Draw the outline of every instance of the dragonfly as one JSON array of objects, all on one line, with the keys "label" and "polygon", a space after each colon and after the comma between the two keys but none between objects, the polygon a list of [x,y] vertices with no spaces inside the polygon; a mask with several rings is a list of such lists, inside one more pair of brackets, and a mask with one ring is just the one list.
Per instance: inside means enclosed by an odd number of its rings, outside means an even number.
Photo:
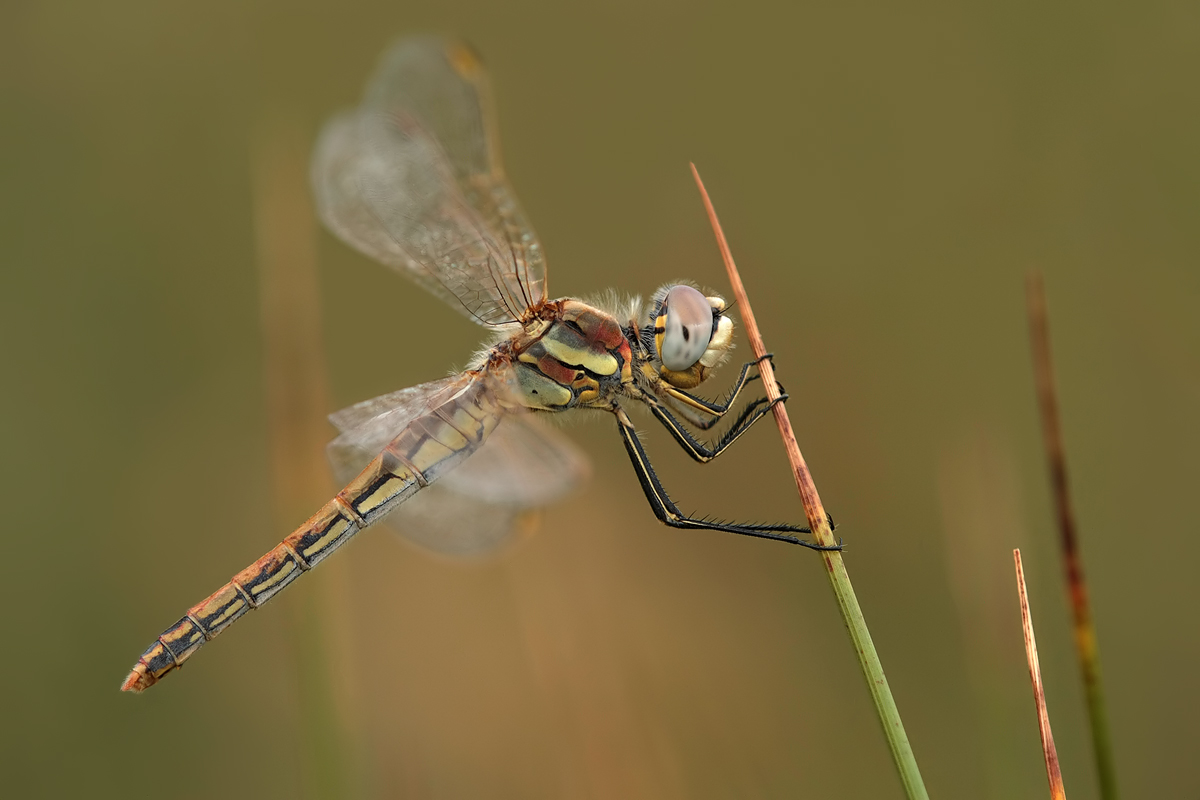
[{"label": "dragonfly", "polygon": [[[491,339],[464,372],[356,404],[329,416],[339,433],[326,451],[343,488],[306,522],[162,633],[137,661],[121,688],[139,693],[159,681],[246,613],[261,606],[368,527],[383,521],[433,551],[459,555],[481,555],[503,544],[522,515],[565,495],[587,474],[586,457],[566,437],[539,419],[547,414],[586,409],[611,414],[645,496],[658,520],[675,529],[720,531],[823,549],[840,549],[807,541],[808,526],[724,522],[682,513],[666,493],[626,408],[643,404],[691,458],[703,464],[715,459],[786,396],[751,400],[730,416],[746,386],[758,378],[758,361],[747,362],[721,402],[691,393],[730,357],[734,327],[724,300],[683,281],[660,287],[649,300],[611,308],[573,298],[547,299],[545,257],[502,169],[489,79],[478,58],[468,46],[436,37],[403,39],[385,53],[359,107],[330,119],[317,139],[311,175],[318,214],[327,227],[350,246],[396,270],[491,332]],[[697,438],[729,415],[734,421],[714,443]]]}]

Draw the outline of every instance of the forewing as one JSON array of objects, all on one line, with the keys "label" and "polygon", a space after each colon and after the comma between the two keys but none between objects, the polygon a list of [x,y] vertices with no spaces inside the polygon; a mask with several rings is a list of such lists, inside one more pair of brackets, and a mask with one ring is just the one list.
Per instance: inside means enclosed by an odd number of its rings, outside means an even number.
[{"label": "forewing", "polygon": [[350,245],[405,274],[440,298],[482,324],[497,325],[518,321],[525,309],[545,299],[545,267],[541,248],[502,172],[488,79],[476,56],[463,45],[429,37],[403,40],[386,53],[361,106],[332,119],[321,132],[314,157],[313,180],[318,212],[327,226]]}]

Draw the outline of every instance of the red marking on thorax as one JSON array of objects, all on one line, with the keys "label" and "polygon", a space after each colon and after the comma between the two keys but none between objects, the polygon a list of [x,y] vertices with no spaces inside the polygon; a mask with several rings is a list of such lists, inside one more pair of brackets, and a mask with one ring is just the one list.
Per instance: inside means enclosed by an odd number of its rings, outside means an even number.
[{"label": "red marking on thorax", "polygon": [[595,322],[593,328],[588,332],[594,340],[604,345],[605,349],[611,350],[626,342],[619,325],[609,317],[602,317],[598,315],[593,315]]},{"label": "red marking on thorax", "polygon": [[564,320],[575,322],[583,332],[589,342],[600,346],[594,348],[597,352],[618,350],[623,345],[628,349],[626,340],[619,324],[611,316],[602,313],[581,302],[570,302],[564,304],[562,316]]},{"label": "red marking on thorax", "polygon": [[563,385],[569,385],[577,378],[577,370],[566,366],[550,355],[544,355],[538,361],[538,367],[541,372],[551,379]]},{"label": "red marking on thorax", "polygon": [[611,316],[595,309],[580,301],[569,300],[564,302],[561,308],[561,319],[575,323],[583,333],[590,349],[598,353],[607,352],[617,357],[621,363],[622,382],[628,382],[631,378],[632,355],[630,346],[618,322]]},{"label": "red marking on thorax", "polygon": [[620,344],[616,349],[621,359],[621,365],[622,383],[629,383],[632,379],[631,373],[632,355],[629,343],[623,335]]}]

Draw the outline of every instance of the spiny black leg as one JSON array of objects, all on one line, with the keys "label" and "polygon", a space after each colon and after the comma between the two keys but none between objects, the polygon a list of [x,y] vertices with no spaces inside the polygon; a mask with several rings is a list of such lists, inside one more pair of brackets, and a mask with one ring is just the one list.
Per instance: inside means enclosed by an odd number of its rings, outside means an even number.
[{"label": "spiny black leg", "polygon": [[681,513],[671,500],[653,470],[646,453],[627,414],[618,405],[610,409],[616,416],[620,433],[640,483],[656,517],[665,524],[674,528],[698,530],[714,530],[790,543],[816,550],[841,550],[843,545],[824,546],[787,534],[811,533],[810,528],[780,524],[768,525],[738,524],[691,518]]},{"label": "spiny black leg", "polygon": [[[747,405],[726,434],[711,448],[698,440],[671,415],[669,411],[651,397],[643,396],[639,398],[649,406],[656,417],[672,435],[680,446],[695,460],[700,463],[707,463],[719,455],[756,422],[770,411],[776,403],[786,402],[788,398],[787,392],[781,392],[781,396],[774,401],[761,398]],[[826,516],[831,530],[836,530],[836,525],[832,517],[827,511]]]},{"label": "spiny black leg", "polygon": [[[785,392],[774,402],[761,398],[747,405],[739,417],[722,438],[711,448],[700,442],[665,409],[651,397],[640,398],[650,406],[653,413],[681,446],[693,459],[700,463],[707,463],[718,456],[758,420],[767,414],[776,403],[786,402],[788,398]],[[831,514],[825,513],[831,530],[837,529]],[[769,529],[771,526],[748,526]]]},{"label": "spiny black leg", "polygon": [[684,428],[670,412],[652,397],[646,396],[640,397],[650,408],[652,412],[684,450],[695,460],[700,463],[707,463],[719,455],[756,422],[769,412],[775,404],[787,401],[787,395],[782,395],[774,401],[761,398],[748,404],[727,432],[712,446],[705,445]]},{"label": "spiny black leg", "polygon": [[749,377],[750,370],[758,365],[764,360],[772,359],[773,355],[769,353],[760,358],[743,364],[739,377],[727,394],[725,400],[720,402],[712,402],[673,387],[667,387],[668,395],[687,407],[711,415],[710,419],[688,419],[689,423],[701,430],[707,430],[713,427],[731,408],[747,383],[760,378],[759,373]]}]

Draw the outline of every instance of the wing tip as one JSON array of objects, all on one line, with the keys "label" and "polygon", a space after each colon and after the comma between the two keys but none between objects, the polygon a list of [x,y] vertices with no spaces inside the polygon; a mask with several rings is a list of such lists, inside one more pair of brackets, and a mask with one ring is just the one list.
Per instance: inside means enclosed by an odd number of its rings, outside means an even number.
[{"label": "wing tip", "polygon": [[484,68],[482,60],[476,50],[464,41],[448,40],[445,44],[445,52],[447,60],[453,69],[465,80],[476,83],[484,74]]}]

